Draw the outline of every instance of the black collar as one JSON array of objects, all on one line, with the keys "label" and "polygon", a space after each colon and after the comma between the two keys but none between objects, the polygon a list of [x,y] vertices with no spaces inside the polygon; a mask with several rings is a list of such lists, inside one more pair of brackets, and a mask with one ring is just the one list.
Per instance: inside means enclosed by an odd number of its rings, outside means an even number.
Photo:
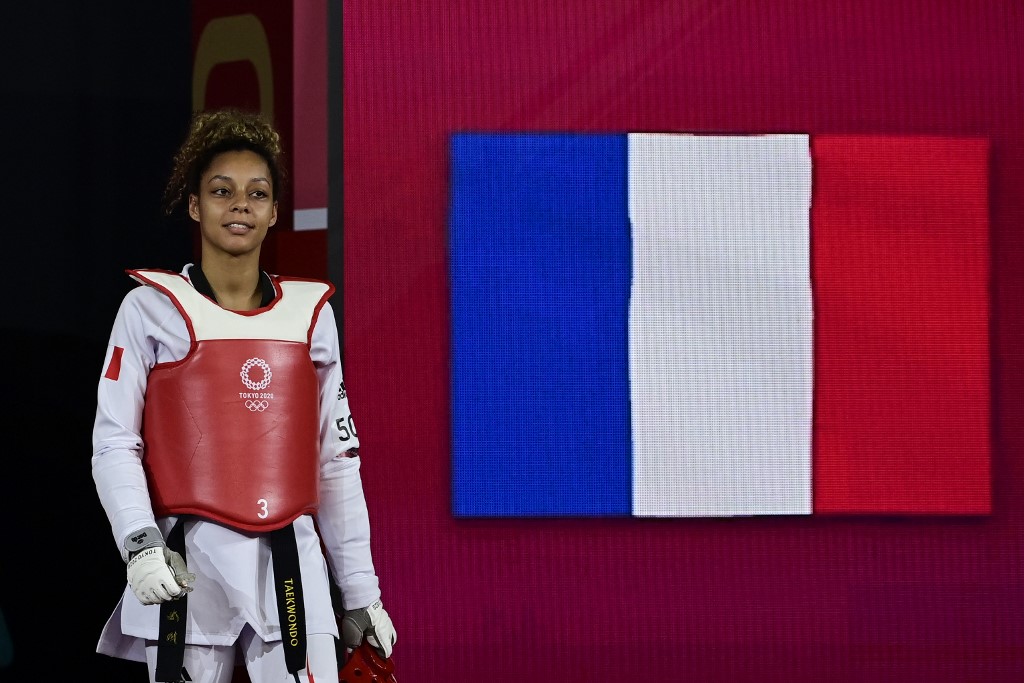
[{"label": "black collar", "polygon": [[[210,298],[216,302],[216,297],[208,280],[202,270],[200,264],[196,263],[188,270],[188,275],[195,289],[200,293]],[[260,307],[267,307],[276,297],[276,291],[272,282],[267,272],[260,270],[260,286],[262,295],[261,300]]]}]

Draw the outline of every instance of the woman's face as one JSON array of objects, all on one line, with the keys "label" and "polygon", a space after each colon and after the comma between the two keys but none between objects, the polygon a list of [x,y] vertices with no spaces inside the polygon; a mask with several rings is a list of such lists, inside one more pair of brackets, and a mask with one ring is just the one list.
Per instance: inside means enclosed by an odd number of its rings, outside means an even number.
[{"label": "woman's face", "polygon": [[269,228],[277,222],[277,203],[274,198],[269,168],[261,156],[250,150],[225,152],[216,156],[201,178],[198,193],[189,196],[189,215],[199,223],[204,257],[208,255],[208,250],[232,256],[243,256],[259,249]]}]

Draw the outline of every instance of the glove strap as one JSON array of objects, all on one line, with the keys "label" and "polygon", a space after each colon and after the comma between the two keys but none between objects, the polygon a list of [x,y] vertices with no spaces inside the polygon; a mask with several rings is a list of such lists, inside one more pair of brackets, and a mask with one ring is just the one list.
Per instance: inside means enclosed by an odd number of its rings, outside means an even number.
[{"label": "glove strap", "polygon": [[[160,612],[159,635],[155,681],[165,683],[179,683],[187,679],[184,674],[183,664],[185,641],[185,627],[187,612],[187,592],[183,592],[178,599],[161,603]],[[169,549],[178,552],[185,560],[184,521],[179,517],[169,534],[166,543]]]},{"label": "glove strap", "polygon": [[164,542],[162,536],[156,527],[147,527],[138,530],[125,539],[124,546],[129,560],[139,553],[143,550],[152,547],[163,546]]},{"label": "glove strap", "polygon": [[270,533],[270,537],[274,576],[282,641],[287,669],[288,672],[293,674],[306,667],[306,620],[298,554],[293,525],[289,524]]}]

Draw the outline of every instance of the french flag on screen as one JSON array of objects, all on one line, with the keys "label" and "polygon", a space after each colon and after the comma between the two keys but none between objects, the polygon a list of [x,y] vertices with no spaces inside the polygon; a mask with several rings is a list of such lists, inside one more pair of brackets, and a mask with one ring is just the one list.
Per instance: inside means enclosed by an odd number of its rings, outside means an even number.
[{"label": "french flag on screen", "polygon": [[914,136],[483,133],[459,133],[450,138],[449,234],[453,512],[457,517],[704,517],[831,514],[987,514],[991,510],[990,461],[988,142],[982,139]]}]

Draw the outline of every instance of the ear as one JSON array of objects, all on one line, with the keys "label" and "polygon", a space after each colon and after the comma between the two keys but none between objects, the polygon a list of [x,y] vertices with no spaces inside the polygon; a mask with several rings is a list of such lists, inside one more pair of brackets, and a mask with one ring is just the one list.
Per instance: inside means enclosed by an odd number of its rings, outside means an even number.
[{"label": "ear", "polygon": [[191,218],[197,222],[201,221],[198,206],[198,196],[190,193],[188,201],[188,212]]},{"label": "ear", "polygon": [[273,208],[271,217],[269,222],[268,227],[272,227],[276,224],[278,216],[278,203],[276,200],[273,204]]}]

